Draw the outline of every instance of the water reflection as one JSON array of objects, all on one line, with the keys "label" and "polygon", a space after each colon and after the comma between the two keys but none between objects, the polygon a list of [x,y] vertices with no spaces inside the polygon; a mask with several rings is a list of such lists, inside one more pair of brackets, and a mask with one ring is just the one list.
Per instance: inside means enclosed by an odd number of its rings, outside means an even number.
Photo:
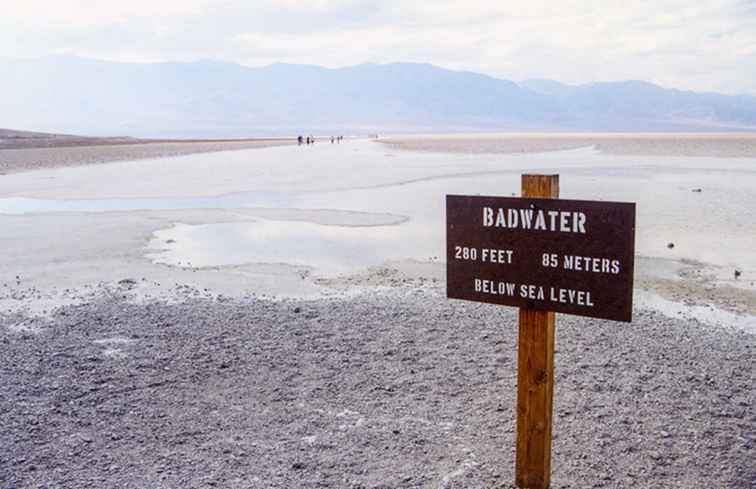
[{"label": "water reflection", "polygon": [[305,222],[260,220],[252,222],[241,222],[195,225],[178,224],[173,227],[156,232],[148,247],[148,257],[159,263],[185,267],[205,267],[237,265],[254,263],[294,265],[314,269],[317,276],[330,277],[352,272],[370,266],[379,265],[387,260],[418,256],[426,258],[441,255],[437,242],[423,239],[425,232],[422,225],[407,226],[401,225],[358,227],[333,226]]}]

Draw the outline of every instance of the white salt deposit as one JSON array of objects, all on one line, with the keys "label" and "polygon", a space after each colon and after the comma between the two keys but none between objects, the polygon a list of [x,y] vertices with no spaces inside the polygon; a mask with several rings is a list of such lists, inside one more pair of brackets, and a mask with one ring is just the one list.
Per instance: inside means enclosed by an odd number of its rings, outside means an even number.
[{"label": "white salt deposit", "polygon": [[[643,256],[676,260],[691,259],[712,265],[717,282],[751,289],[756,278],[756,161],[746,158],[631,156],[606,155],[589,148],[538,154],[448,154],[402,151],[366,141],[352,141],[341,145],[319,144],[312,147],[280,147],[37,171],[0,176],[0,218],[15,235],[2,237],[10,252],[0,259],[0,273],[14,274],[20,259],[34,277],[33,267],[78,262],[86,265],[67,267],[65,279],[74,284],[91,278],[99,255],[112,257],[105,280],[118,280],[131,269],[150,270],[139,258],[145,256],[155,264],[195,269],[277,264],[297,271],[299,283],[276,278],[251,282],[275,284],[273,293],[302,292],[301,269],[318,278],[357,272],[382,263],[406,259],[423,260],[445,256],[444,199],[445,194],[519,195],[521,173],[559,173],[562,198],[638,202],[636,252]],[[65,216],[69,229],[51,229],[46,216]],[[98,237],[98,230],[112,226],[114,235]],[[29,245],[41,239],[51,240],[52,246]],[[279,274],[290,275],[284,267]]]}]

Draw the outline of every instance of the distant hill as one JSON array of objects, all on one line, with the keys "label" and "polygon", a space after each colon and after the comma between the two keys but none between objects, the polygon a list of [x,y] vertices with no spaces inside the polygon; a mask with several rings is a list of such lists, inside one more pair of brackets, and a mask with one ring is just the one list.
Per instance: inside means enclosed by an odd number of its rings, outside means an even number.
[{"label": "distant hill", "polygon": [[427,131],[558,130],[575,131],[756,130],[756,97],[691,92],[664,88],[646,82],[632,81],[574,86],[547,80],[531,80],[519,83],[470,72],[452,71],[426,64],[368,64],[336,69],[302,65],[276,64],[258,69],[214,61],[186,63],[116,63],[65,56],[55,56],[29,60],[0,60],[0,127],[95,135],[125,134],[142,137],[231,137],[303,133]]}]

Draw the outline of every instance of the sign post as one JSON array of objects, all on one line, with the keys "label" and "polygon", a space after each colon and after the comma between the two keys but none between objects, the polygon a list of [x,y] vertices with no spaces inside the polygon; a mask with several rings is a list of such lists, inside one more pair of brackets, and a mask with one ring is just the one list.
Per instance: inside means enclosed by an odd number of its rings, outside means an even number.
[{"label": "sign post", "polygon": [[519,488],[548,489],[550,482],[554,370],[555,319],[557,312],[631,322],[634,256],[635,204],[597,201],[559,200],[559,175],[522,175],[522,198],[448,195],[446,204],[447,224],[447,297],[519,307],[516,468],[515,481]]},{"label": "sign post", "polygon": [[[552,425],[554,378],[554,352],[556,316],[554,312],[520,308],[519,315],[517,397],[517,429],[515,478],[517,487],[532,489],[547,489],[550,484]],[[521,184],[522,197],[541,198],[559,198],[559,175],[522,175]]]}]

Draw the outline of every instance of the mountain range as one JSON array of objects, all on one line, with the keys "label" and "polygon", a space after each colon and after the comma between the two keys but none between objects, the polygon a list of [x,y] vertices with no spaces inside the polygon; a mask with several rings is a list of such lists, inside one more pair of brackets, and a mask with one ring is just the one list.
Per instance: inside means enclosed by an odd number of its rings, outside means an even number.
[{"label": "mountain range", "polygon": [[333,69],[307,65],[275,64],[264,67],[249,67],[232,63],[213,61],[149,63],[119,63],[68,56],[52,56],[33,59],[1,59],[0,67],[0,127],[93,135],[126,135],[142,137],[233,137],[306,133],[333,133],[463,131],[702,131],[756,130],[756,96],[693,92],[664,88],[641,80],[570,85],[550,80],[527,80],[519,83],[472,72],[454,71],[427,64],[407,63],[369,64]]}]

